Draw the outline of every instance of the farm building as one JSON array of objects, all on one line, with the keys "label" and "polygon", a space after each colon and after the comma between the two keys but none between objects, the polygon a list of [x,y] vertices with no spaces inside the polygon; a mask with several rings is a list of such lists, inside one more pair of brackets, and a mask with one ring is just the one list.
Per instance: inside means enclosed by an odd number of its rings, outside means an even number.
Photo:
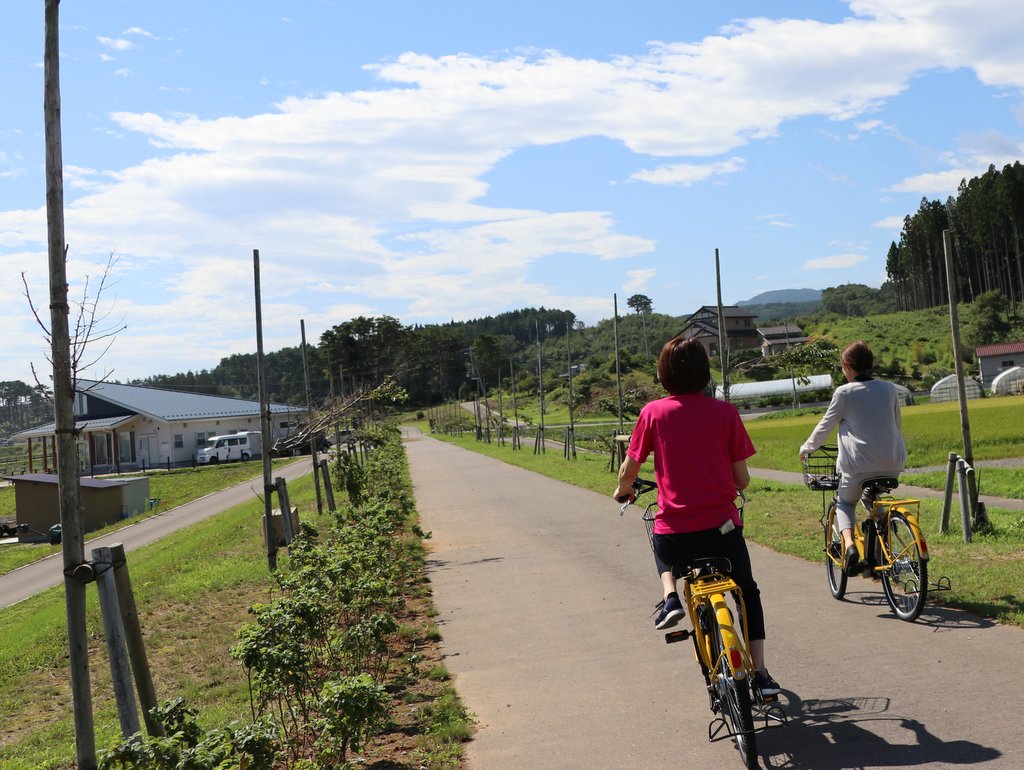
[{"label": "farm building", "polygon": [[[930,393],[931,402],[938,403],[958,400],[958,393],[957,378],[954,373],[941,379],[934,384]],[[965,392],[968,399],[984,398],[984,393],[981,383],[972,378],[965,377]]]},{"label": "farm building", "polygon": [[1019,366],[1015,366],[1003,371],[995,377],[991,384],[990,391],[991,395],[1018,395],[1024,393],[1024,367]]},{"label": "farm building", "polygon": [[[168,390],[151,387],[82,380],[78,380],[74,406],[76,428],[79,432],[77,444],[80,468],[97,473],[150,468],[156,466],[188,464],[209,436],[260,430],[260,403],[255,401]],[[15,440],[28,442],[29,474],[39,469],[46,472],[56,469],[55,423],[50,423],[15,434]],[[270,404],[272,442],[289,434],[306,411],[289,405]]]},{"label": "farm building", "polygon": [[[832,390],[832,379],[829,374],[813,375],[807,378],[784,379],[756,382],[730,383],[729,394],[731,401],[743,401],[792,395],[794,391],[798,394],[821,390]],[[716,386],[715,397],[719,399],[723,399],[723,390],[720,385]]]},{"label": "farm building", "polygon": [[[728,349],[733,351],[760,347],[761,339],[755,326],[756,315],[736,306],[724,306],[723,312]],[[697,338],[707,350],[709,356],[719,356],[720,341],[717,306],[703,306],[686,319],[682,330],[678,335],[687,338]]]},{"label": "farm building", "polygon": [[[149,503],[150,480],[147,476],[138,478],[102,479],[83,478],[80,482],[84,528],[85,532],[93,531],[123,519],[143,512]],[[45,540],[50,527],[60,522],[58,479],[57,474],[41,473],[4,477],[14,484],[17,524],[26,524],[30,531],[22,533],[19,538],[25,541]]]},{"label": "farm building", "polygon": [[1000,373],[1017,366],[1024,366],[1024,342],[1014,342],[1012,343],[1000,343],[978,346],[975,350],[980,372],[982,385],[991,389],[994,380]]},{"label": "farm building", "polygon": [[803,330],[797,325],[784,325],[783,326],[763,327],[756,329],[761,337],[761,345],[762,355],[766,357],[776,354],[792,346],[807,343],[808,338]]}]

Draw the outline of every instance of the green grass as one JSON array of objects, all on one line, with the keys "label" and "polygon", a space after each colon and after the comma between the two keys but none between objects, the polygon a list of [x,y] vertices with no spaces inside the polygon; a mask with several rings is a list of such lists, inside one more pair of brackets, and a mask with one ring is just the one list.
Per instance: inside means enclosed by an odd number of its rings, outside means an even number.
[{"label": "green grass", "polygon": [[[964,545],[956,514],[946,535],[938,535],[942,500],[921,501],[921,515],[931,554],[930,576],[933,581],[942,575],[950,578],[954,591],[933,593],[928,601],[972,611],[996,620],[1024,627],[1024,575],[1018,566],[1024,555],[1024,513],[999,509],[988,510],[993,532],[975,534],[972,544]],[[748,502],[745,514],[746,537],[774,550],[817,562],[822,559],[821,494],[807,491],[802,485],[770,482],[755,478],[747,490]],[[544,475],[610,496],[615,486],[615,477],[610,468],[608,456],[579,453],[577,461],[566,461],[558,449],[539,456],[532,453],[532,444],[520,450],[475,441],[471,435],[458,438],[438,435],[434,437]],[[759,450],[766,445],[781,459],[783,446],[791,459],[780,463],[785,470],[797,470],[795,435],[804,440],[815,420],[796,417],[797,425],[792,426],[781,420],[762,424],[753,439]],[[653,471],[650,462],[641,470],[641,476],[652,477]],[[763,467],[764,454],[759,452],[751,466]],[[825,590],[825,575],[822,569],[820,590]],[[608,500],[609,511],[615,510],[616,502]],[[948,410],[944,406],[935,412],[943,416]]]},{"label": "green grass", "polygon": [[[250,461],[243,463],[221,464],[198,468],[179,469],[166,472],[152,472],[147,474],[150,479],[150,496],[159,499],[159,505],[129,519],[86,534],[91,539],[115,531],[128,524],[135,523],[151,516],[262,474],[262,461]],[[0,546],[0,574],[6,574],[14,569],[60,551],[60,545],[18,543]],[[0,489],[0,517],[15,518],[13,486]],[[277,468],[295,461],[295,459],[274,460],[273,466]]]},{"label": "green grass", "polygon": [[[908,452],[908,467],[945,466],[950,452],[963,453],[959,409],[956,402],[909,406],[902,409],[903,433]],[[1024,396],[972,400],[968,403],[974,458],[978,460],[999,459],[1018,456],[1022,453],[1020,423],[1020,416],[1024,410]],[[750,462],[751,466],[782,470],[799,471],[798,449],[810,434],[819,419],[819,415],[805,415],[767,420],[756,419],[745,424],[758,452]]]},{"label": "green grass", "polygon": [[[1014,468],[992,467],[994,468],[980,468],[976,471],[979,484],[979,492],[983,494],[1006,498],[1024,499],[1024,467]],[[908,484],[944,491],[946,482],[946,471],[930,471],[925,473],[903,474],[902,479]]]}]

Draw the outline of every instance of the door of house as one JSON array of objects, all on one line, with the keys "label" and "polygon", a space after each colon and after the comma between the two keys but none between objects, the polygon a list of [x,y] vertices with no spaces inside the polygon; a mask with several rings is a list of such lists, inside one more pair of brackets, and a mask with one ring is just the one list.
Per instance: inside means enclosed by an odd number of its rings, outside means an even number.
[{"label": "door of house", "polygon": [[138,461],[140,465],[147,468],[152,467],[157,456],[157,443],[155,434],[143,435],[138,437]]}]

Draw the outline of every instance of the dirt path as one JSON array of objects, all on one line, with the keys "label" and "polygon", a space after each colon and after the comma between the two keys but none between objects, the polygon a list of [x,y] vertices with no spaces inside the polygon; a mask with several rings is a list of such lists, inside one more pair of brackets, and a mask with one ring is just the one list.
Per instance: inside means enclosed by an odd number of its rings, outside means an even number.
[{"label": "dirt path", "polygon": [[[707,743],[707,698],[689,647],[665,644],[649,618],[660,590],[639,516],[620,517],[612,500],[425,437],[411,436],[407,444],[416,499],[424,530],[433,531],[428,564],[449,667],[467,707],[479,718],[478,737],[467,747],[470,770],[740,767],[738,756],[728,743]],[[823,567],[751,545],[752,558],[768,615],[769,667],[786,690],[784,701],[792,723],[759,735],[762,766],[823,770],[865,768],[1024,767],[1024,748],[1018,736],[1016,708],[1024,690],[1024,633],[961,612],[929,606],[914,625],[894,620],[876,583],[854,579],[846,602],[835,602],[828,593]]]}]

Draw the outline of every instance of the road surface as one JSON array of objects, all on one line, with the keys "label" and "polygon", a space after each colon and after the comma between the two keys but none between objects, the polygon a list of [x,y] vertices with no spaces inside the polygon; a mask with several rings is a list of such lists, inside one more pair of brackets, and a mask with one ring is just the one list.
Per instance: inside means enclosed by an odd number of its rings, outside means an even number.
[{"label": "road surface", "polygon": [[[415,496],[423,528],[432,532],[428,565],[449,670],[468,709],[475,714],[480,728],[467,749],[469,770],[740,768],[739,756],[728,742],[707,742],[708,704],[691,649],[686,644],[666,645],[650,617],[661,590],[637,509],[620,518],[617,505],[607,498],[426,437],[410,435],[407,445]],[[865,578],[852,579],[846,601],[837,602],[829,595],[823,567],[751,544],[751,556],[768,617],[768,667],[785,690],[782,700],[791,722],[758,735],[761,766],[768,768],[839,770],[862,768],[1024,768],[1024,745],[1016,725],[1024,687],[1024,632],[954,610],[927,606],[918,622],[908,624],[892,617],[879,586]]]}]

